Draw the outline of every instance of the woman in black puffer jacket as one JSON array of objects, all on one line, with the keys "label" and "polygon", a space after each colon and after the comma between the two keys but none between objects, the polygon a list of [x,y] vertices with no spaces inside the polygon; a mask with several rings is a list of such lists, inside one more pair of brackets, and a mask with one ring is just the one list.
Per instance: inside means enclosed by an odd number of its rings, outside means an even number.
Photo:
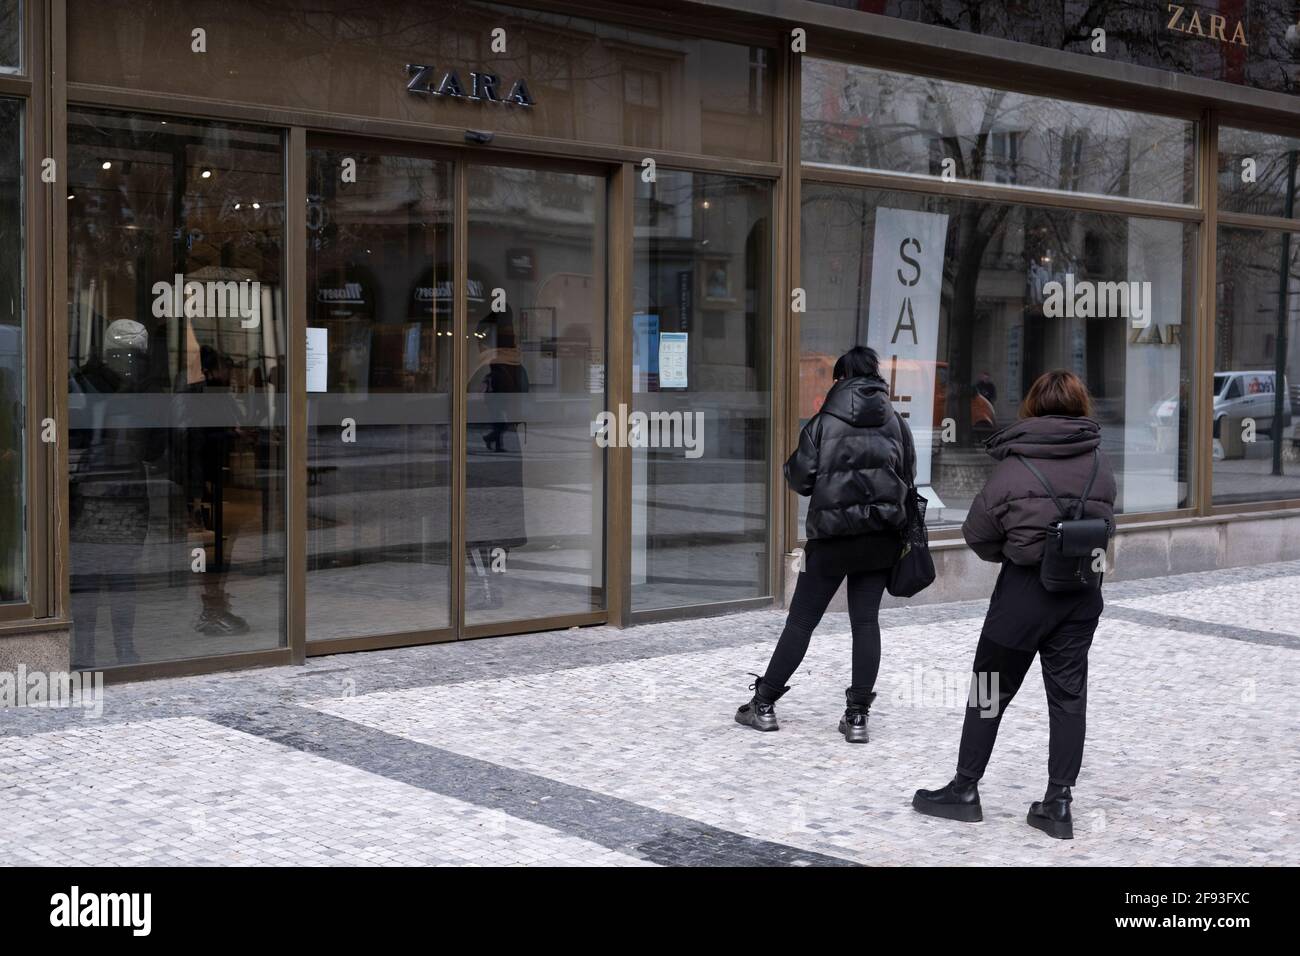
[{"label": "woman in black puffer jacket", "polygon": [[915,473],[915,452],[909,428],[889,403],[888,386],[878,375],[878,357],[873,350],[859,345],[840,357],[832,371],[835,380],[820,411],[805,424],[797,448],[783,467],[786,480],[797,494],[811,497],[808,511],[806,560],[791,602],[786,623],[765,674],[752,685],[753,698],[736,712],[737,723],[767,732],[779,729],[773,705],[789,689],[785,684],[803,660],[813,632],[842,581],[848,579],[847,595],[852,632],[852,683],[846,692],[846,710],[838,728],[848,742],[864,743],[868,741],[867,718],[880,661],[879,607],[890,569],[900,556],[902,531],[906,523],[906,501]]},{"label": "woman in black puffer jacket", "polygon": [[1084,743],[1088,653],[1103,605],[1100,586],[1078,591],[1048,592],[1039,581],[1048,525],[1061,517],[1058,507],[1029,465],[1039,470],[1064,508],[1073,508],[1088,488],[1082,517],[1112,519],[1117,487],[1111,464],[1100,450],[1100,426],[1090,416],[1092,400],[1084,383],[1068,370],[1054,370],[1036,380],[1022,404],[1021,420],[991,437],[985,445],[998,464],[973,502],[962,530],[966,541],[979,557],[1002,565],[975,653],[973,673],[977,695],[967,704],[955,778],[941,790],[917,790],[912,806],[928,815],[975,823],[983,818],[977,786],[990,757],[1002,715],[1038,654],[1046,691],[1049,716],[1049,781],[1043,800],[1032,803],[1026,822],[1056,838],[1072,839],[1071,790],[1081,766]]}]

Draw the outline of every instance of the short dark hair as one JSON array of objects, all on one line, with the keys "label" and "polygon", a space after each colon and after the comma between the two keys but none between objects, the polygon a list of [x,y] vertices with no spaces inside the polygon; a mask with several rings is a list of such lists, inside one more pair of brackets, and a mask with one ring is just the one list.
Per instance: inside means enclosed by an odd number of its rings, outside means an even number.
[{"label": "short dark hair", "polygon": [[847,378],[867,376],[877,376],[879,368],[879,358],[875,350],[868,347],[859,345],[852,348],[839,357],[833,368],[833,378],[838,381]]},{"label": "short dark hair", "polygon": [[1043,374],[1033,383],[1020,408],[1020,417],[1025,418],[1052,415],[1087,417],[1092,415],[1092,400],[1086,384],[1070,370],[1056,369]]}]

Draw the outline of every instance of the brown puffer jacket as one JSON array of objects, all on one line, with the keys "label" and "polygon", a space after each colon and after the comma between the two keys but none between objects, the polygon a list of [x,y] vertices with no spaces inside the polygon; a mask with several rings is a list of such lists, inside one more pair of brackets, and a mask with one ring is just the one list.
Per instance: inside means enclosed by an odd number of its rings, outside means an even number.
[{"label": "brown puffer jacket", "polygon": [[[962,529],[965,540],[981,559],[996,562],[1007,560],[1019,565],[1034,565],[1042,561],[1046,527],[1060,516],[1048,493],[1017,455],[1030,459],[1051,484],[1063,506],[1072,511],[1084,489],[1092,469],[1094,449],[1100,444],[1100,425],[1088,417],[1042,416],[1020,420],[991,436],[986,443],[987,452],[998,462],[988,480],[973,502]],[[1113,470],[1106,454],[1100,453],[1099,469],[1084,509],[1084,516],[1112,518],[1117,489]]]}]

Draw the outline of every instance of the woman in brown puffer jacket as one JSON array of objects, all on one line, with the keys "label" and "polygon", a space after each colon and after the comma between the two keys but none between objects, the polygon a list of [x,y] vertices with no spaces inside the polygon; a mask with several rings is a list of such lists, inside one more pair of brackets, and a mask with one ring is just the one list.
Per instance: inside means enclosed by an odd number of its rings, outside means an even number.
[{"label": "woman in brown puffer jacket", "polygon": [[973,687],[981,690],[967,705],[955,778],[939,791],[917,790],[913,808],[928,815],[970,822],[982,820],[977,784],[991,755],[1002,713],[1019,688],[1037,652],[1040,660],[1049,708],[1049,782],[1044,799],[1031,805],[1027,822],[1054,837],[1071,839],[1070,790],[1080,769],[1085,733],[1087,655],[1103,606],[1100,586],[1081,591],[1047,592],[1039,581],[1047,526],[1061,517],[1050,495],[1022,458],[1031,460],[1066,508],[1072,508],[1084,493],[1096,464],[1096,474],[1084,505],[1083,517],[1112,519],[1117,490],[1112,466],[1100,450],[1100,426],[1090,416],[1091,398],[1084,383],[1070,371],[1056,370],[1040,376],[1022,403],[1021,420],[992,436],[985,445],[998,464],[971,506],[962,533],[979,558],[1003,564],[974,656]]}]

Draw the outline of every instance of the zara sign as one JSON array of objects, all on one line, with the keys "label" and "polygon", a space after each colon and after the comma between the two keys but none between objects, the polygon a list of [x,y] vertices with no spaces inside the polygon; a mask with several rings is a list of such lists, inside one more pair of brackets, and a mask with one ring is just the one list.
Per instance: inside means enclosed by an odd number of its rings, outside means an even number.
[{"label": "zara sign", "polygon": [[412,93],[483,102],[491,102],[530,109],[535,103],[527,84],[522,77],[516,80],[507,92],[503,92],[500,77],[491,73],[471,71],[468,75],[470,80],[467,88],[455,70],[439,71],[434,65],[406,64],[406,71],[411,78],[405,89]]}]

